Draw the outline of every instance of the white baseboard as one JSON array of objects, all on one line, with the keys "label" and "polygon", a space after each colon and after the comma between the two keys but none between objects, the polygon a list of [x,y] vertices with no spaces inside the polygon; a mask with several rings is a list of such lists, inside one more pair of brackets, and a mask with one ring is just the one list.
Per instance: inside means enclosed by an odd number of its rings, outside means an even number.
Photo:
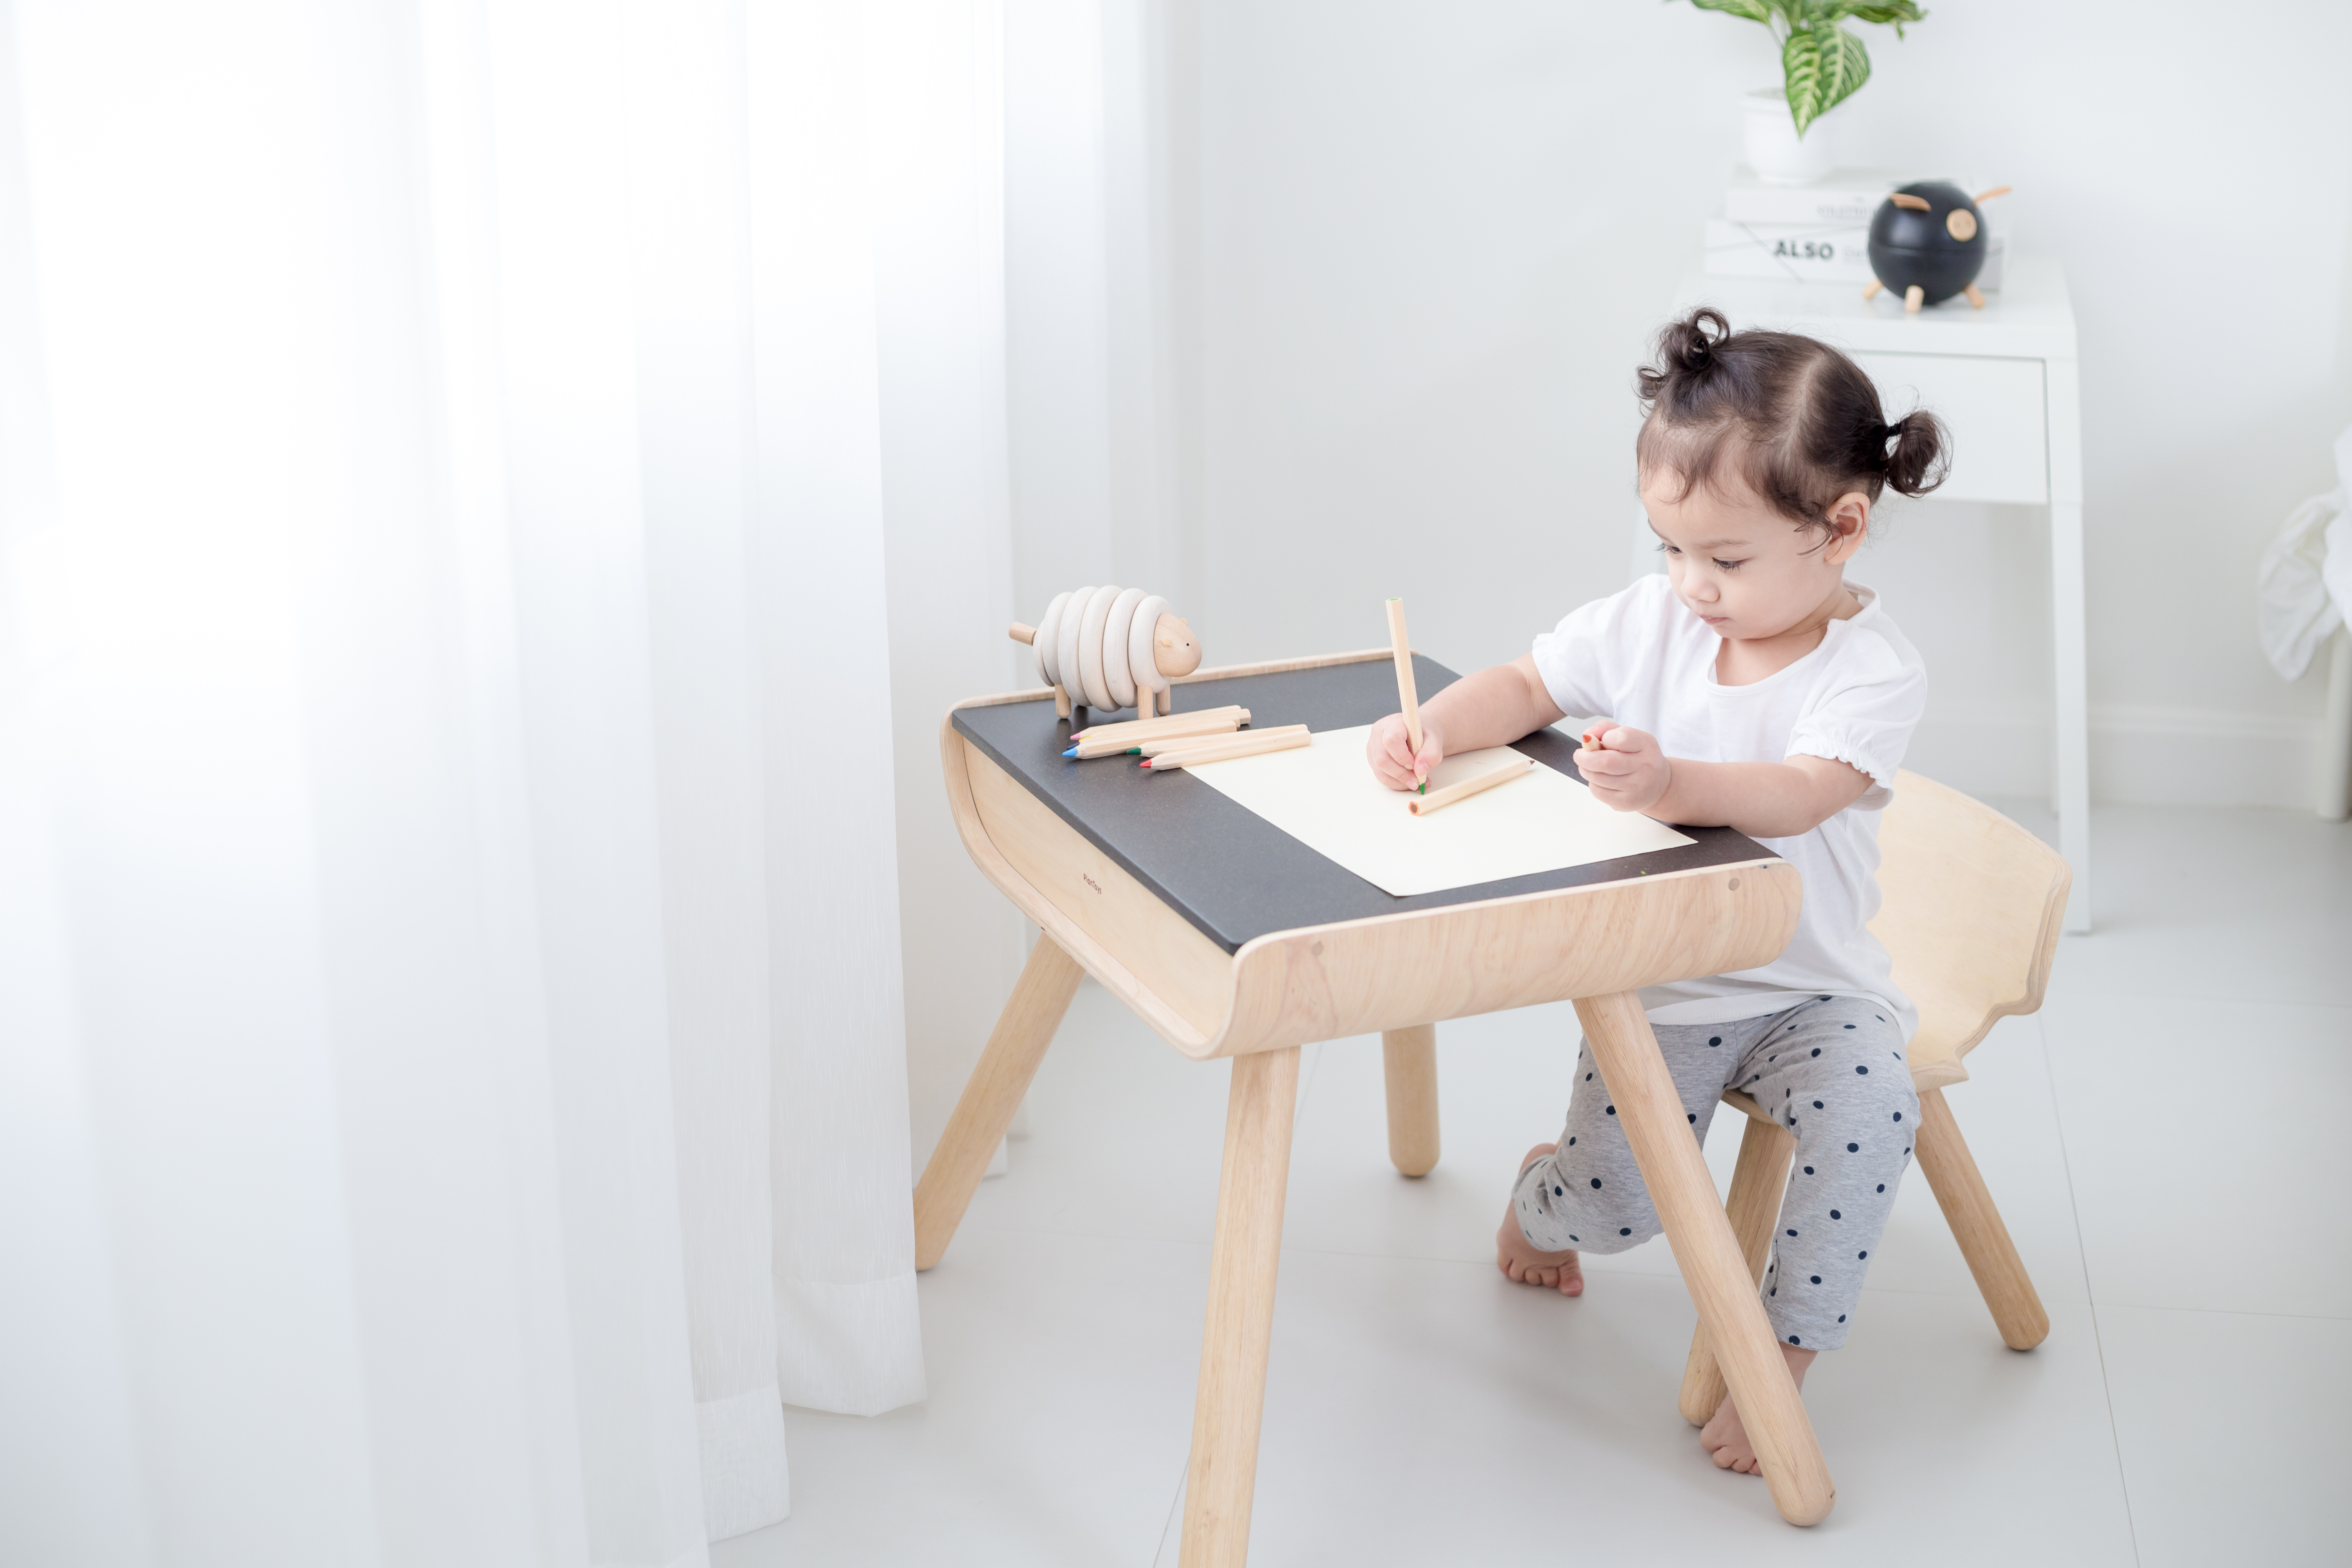
[{"label": "white baseboard", "polygon": [[[2090,742],[2093,798],[2098,803],[2272,806],[2310,810],[2317,787],[2319,721],[2296,716],[2156,706],[2100,704],[2092,708]],[[1931,713],[1915,738],[1905,765],[1968,793],[1984,795],[2039,795],[2052,789],[2052,724],[2047,712],[1966,710]]]},{"label": "white baseboard", "polygon": [[2095,705],[2092,710],[2092,776],[2095,799],[2121,803],[2277,806],[2311,810],[2317,787],[2319,722],[2290,715],[2143,706]]}]

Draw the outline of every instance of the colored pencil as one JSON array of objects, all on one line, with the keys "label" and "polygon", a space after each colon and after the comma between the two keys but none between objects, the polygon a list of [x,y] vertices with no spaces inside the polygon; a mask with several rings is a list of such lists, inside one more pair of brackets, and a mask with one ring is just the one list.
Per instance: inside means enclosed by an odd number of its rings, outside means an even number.
[{"label": "colored pencil", "polygon": [[1065,750],[1064,756],[1081,760],[1134,752],[1139,745],[1149,742],[1212,737],[1234,732],[1247,716],[1227,714],[1166,730],[1091,736]]},{"label": "colored pencil", "polygon": [[[1220,736],[1181,736],[1143,741],[1139,746],[1130,749],[1148,758],[1171,752],[1199,749],[1205,745],[1229,743]],[[1245,734],[1236,733],[1232,737],[1234,742],[1246,741],[1269,736],[1284,736],[1308,732],[1308,727],[1303,723],[1264,730],[1252,730]]]},{"label": "colored pencil", "polygon": [[1240,737],[1188,750],[1172,751],[1144,760],[1140,765],[1145,771],[1161,772],[1266,752],[1306,746],[1311,743],[1313,736],[1300,727],[1294,733],[1267,732],[1262,739],[1256,736]]},{"label": "colored pencil", "polygon": [[1443,788],[1434,793],[1407,800],[1409,813],[1417,816],[1423,816],[1484,791],[1528,775],[1536,764],[1533,760],[1523,758],[1517,762],[1507,763],[1472,778]]},{"label": "colored pencil", "polygon": [[1426,780],[1420,777],[1417,760],[1423,746],[1423,731],[1419,716],[1416,685],[1412,664],[1412,656],[1402,598],[1392,597],[1385,601],[1400,694],[1401,710],[1406,724],[1409,742],[1415,763],[1416,780],[1421,792],[1426,794]]},{"label": "colored pencil", "polygon": [[1073,734],[1072,741],[1079,742],[1108,740],[1123,736],[1179,731],[1189,726],[1216,722],[1248,723],[1250,710],[1236,704],[1222,707],[1090,726]]},{"label": "colored pencil", "polygon": [[1066,749],[1064,757],[1084,760],[1116,755],[1140,754],[1140,746],[1164,742],[1204,742],[1236,732],[1234,725],[1228,721],[1213,726],[1205,726],[1155,735],[1126,736],[1089,741]]}]

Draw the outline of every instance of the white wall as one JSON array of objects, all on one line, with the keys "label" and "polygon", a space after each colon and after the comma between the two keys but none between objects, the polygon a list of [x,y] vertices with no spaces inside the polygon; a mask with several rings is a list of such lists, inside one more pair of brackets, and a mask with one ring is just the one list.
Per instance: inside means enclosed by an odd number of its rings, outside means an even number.
[{"label": "white wall", "polygon": [[[1214,663],[1378,643],[1380,598],[1407,595],[1417,644],[1459,668],[1509,657],[1570,605],[1622,583],[1631,491],[1632,373],[1736,153],[1735,93],[1778,79],[1763,29],[1684,5],[1512,0],[1446,6],[1376,0],[1008,0],[1008,280],[1016,599],[1032,615],[1054,590],[1104,577],[1175,582]],[[1846,112],[1849,161],[1974,171],[2018,188],[1990,210],[2018,245],[2065,258],[2082,327],[2096,789],[2104,798],[2306,803],[2317,682],[2279,683],[2253,643],[2252,571],[2263,543],[2297,499],[2328,486],[2327,441],[2352,416],[2352,11],[2318,0],[2268,8],[2223,46],[2207,7],[1981,1],[1940,6],[1905,40],[1865,27],[1876,75]],[[2045,779],[2048,647],[2039,510],[1940,503],[1901,509],[1854,574],[1882,589],[1930,659],[1936,695],[1914,762],[1969,788],[2028,791]],[[1066,117],[1053,135],[1023,140],[1022,16],[1034,50],[1057,41]],[[2257,69],[2215,68],[2216,55],[2260,60]]]}]

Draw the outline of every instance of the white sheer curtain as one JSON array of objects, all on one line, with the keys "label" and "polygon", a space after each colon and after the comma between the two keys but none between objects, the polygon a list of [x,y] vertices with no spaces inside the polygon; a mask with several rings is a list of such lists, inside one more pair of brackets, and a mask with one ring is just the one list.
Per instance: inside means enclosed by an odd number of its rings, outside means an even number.
[{"label": "white sheer curtain", "polygon": [[[884,537],[893,468],[923,459],[888,427],[887,367],[922,366],[902,333],[878,359],[874,207],[928,202],[984,233],[992,154],[943,160],[944,185],[874,187],[874,114],[959,56],[988,69],[995,22],[985,5],[775,0],[0,0],[0,1562],[53,1564],[676,1564],[788,1510],[782,1404],[872,1414],[923,1396],[911,1260],[905,1060]],[[943,344],[971,397],[927,404],[925,432],[1002,449],[999,335]],[[977,527],[1003,526],[1002,463],[957,467]]]}]

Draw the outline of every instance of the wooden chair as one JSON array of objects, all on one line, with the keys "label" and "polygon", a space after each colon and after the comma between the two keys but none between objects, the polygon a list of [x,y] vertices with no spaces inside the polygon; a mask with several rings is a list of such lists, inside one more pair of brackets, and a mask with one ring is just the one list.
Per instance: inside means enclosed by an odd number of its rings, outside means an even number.
[{"label": "wooden chair", "polygon": [[[2003,1016],[2032,1014],[2042,1001],[2072,879],[2067,862],[2040,839],[1998,812],[1932,780],[1902,772],[1880,828],[1882,910],[1870,928],[1892,954],[1894,981],[1916,1005],[1921,1019],[1906,1056],[1922,1110],[1915,1152],[2007,1346],[2022,1351],[2040,1344],[2050,1322],[1941,1091],[1969,1078],[1961,1060]],[[1727,1090],[1721,1099],[1748,1117],[1726,1208],[1750,1271],[1760,1283],[1793,1150],[1793,1138],[1748,1096]],[[1702,1331],[1694,1336],[1679,1406],[1692,1425],[1704,1425],[1720,1404],[1727,1385]]]}]

